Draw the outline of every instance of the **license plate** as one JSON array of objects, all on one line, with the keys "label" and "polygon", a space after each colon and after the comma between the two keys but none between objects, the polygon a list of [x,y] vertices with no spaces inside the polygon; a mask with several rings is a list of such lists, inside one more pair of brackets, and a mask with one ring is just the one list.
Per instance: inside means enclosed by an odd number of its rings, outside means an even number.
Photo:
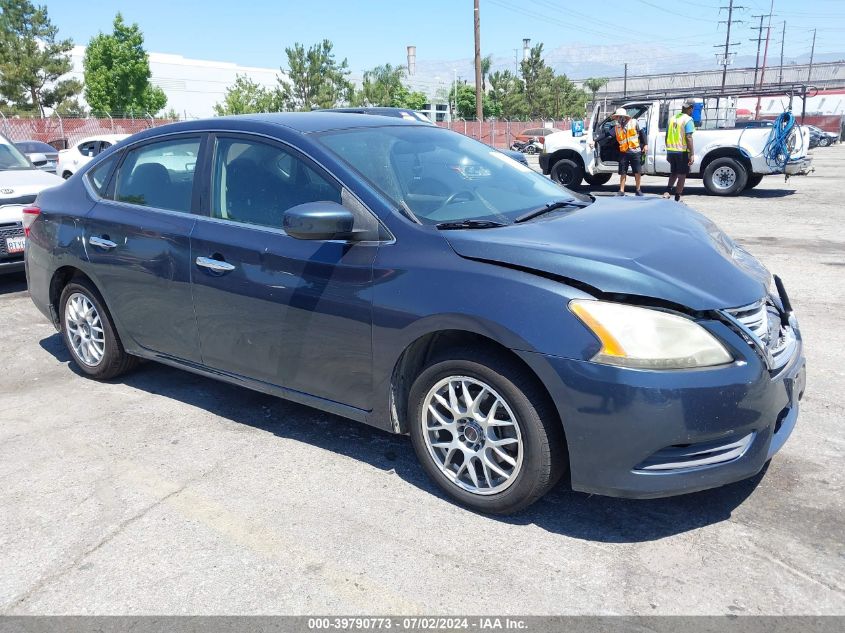
[{"label": "license plate", "polygon": [[25,250],[25,236],[20,236],[18,237],[10,237],[6,238],[6,242],[7,252],[11,254],[14,253],[19,253]]}]

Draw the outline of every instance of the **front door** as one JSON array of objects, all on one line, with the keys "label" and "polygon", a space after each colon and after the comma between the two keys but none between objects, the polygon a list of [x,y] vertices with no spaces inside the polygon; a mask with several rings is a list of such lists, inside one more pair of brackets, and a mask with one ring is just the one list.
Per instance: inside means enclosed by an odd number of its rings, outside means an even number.
[{"label": "front door", "polygon": [[200,362],[196,322],[193,311],[190,281],[191,267],[189,235],[196,221],[192,212],[194,196],[194,172],[203,137],[194,135],[175,137],[134,147],[111,159],[120,163],[108,184],[102,171],[114,166],[107,161],[95,169],[89,182],[101,197],[85,220],[85,246],[92,274],[125,339],[124,346],[130,350],[148,351],[195,362]]},{"label": "front door", "polygon": [[361,243],[328,240],[310,241],[292,238],[281,229],[284,211],[302,203],[324,201],[342,202],[341,187],[311,162],[288,146],[244,135],[217,136],[211,162],[210,194],[207,199],[206,217],[199,219],[191,240],[194,299],[204,365],[362,409],[371,409],[371,296],[372,264],[378,248],[377,242]]}]

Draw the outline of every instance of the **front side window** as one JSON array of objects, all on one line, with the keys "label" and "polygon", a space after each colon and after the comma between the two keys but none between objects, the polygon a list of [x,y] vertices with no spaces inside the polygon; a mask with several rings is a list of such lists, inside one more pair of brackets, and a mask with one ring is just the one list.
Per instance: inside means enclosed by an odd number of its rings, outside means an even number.
[{"label": "front side window", "polygon": [[472,220],[509,223],[525,213],[553,202],[576,200],[576,195],[491,147],[462,135],[431,126],[388,126],[373,128],[331,131],[319,135],[319,141],[358,172],[398,207],[413,214],[421,222],[427,224]]},{"label": "front side window", "polygon": [[146,144],[138,148],[126,151],[126,156],[117,172],[114,197],[117,201],[168,210],[190,213],[195,170],[200,146],[200,138],[180,138]]},{"label": "front side window", "polygon": [[341,203],[340,189],[320,175],[303,160],[289,151],[268,143],[240,138],[218,138],[215,151],[212,186],[212,217],[273,228],[282,228],[284,212],[293,207],[305,203],[325,201]]}]

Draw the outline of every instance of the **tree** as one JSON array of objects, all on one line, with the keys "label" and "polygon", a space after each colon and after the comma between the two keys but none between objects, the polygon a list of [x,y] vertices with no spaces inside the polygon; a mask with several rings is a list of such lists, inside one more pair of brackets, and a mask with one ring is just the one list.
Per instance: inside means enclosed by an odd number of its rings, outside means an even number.
[{"label": "tree", "polygon": [[527,104],[525,98],[523,82],[508,70],[493,72],[489,77],[490,89],[488,95],[491,105],[491,115],[509,119],[524,118],[527,114]]},{"label": "tree", "polygon": [[595,101],[596,96],[597,92],[609,82],[609,79],[605,77],[595,78],[591,77],[583,81],[583,86],[591,92],[591,100]]},{"label": "tree", "polygon": [[492,55],[487,55],[480,60],[481,67],[481,71],[482,91],[486,93],[487,87],[487,78],[490,72],[492,64]]},{"label": "tree", "polygon": [[92,38],[85,52],[84,65],[85,97],[93,112],[155,114],[166,106],[167,99],[163,91],[150,83],[151,74],[148,57],[143,45],[143,35],[137,24],[127,25],[119,12],[113,21],[113,34],[100,33]]},{"label": "tree", "polygon": [[0,0],[0,95],[7,104],[18,110],[36,111],[43,117],[46,109],[73,99],[82,89],[80,81],[73,79],[58,80],[73,68],[68,54],[74,45],[70,39],[58,39],[58,29],[51,22],[45,7],[36,7],[27,0]]},{"label": "tree", "polygon": [[329,108],[350,100],[355,89],[347,77],[349,73],[347,60],[338,63],[332,51],[333,45],[328,39],[312,46],[306,51],[302,43],[295,43],[293,48],[286,48],[288,63],[287,79],[279,79],[281,93],[284,106],[292,110],[311,110],[315,108]]},{"label": "tree", "polygon": [[215,112],[218,116],[280,111],[282,107],[282,96],[278,88],[268,89],[254,81],[245,75],[237,75],[234,83],[226,89],[223,101],[213,106]]},{"label": "tree", "polygon": [[405,76],[405,69],[401,66],[393,66],[388,63],[364,72],[360,99],[361,105],[370,106],[393,106],[396,95],[404,88],[402,81]]}]

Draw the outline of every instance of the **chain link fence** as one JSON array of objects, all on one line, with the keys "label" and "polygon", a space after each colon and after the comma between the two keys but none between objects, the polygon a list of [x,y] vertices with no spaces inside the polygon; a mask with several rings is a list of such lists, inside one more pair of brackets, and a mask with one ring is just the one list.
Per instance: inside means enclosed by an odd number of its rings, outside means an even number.
[{"label": "chain link fence", "polygon": [[64,149],[75,144],[86,137],[107,134],[133,134],[152,127],[156,127],[177,121],[179,119],[157,118],[150,115],[139,116],[129,115],[109,115],[77,117],[63,117],[55,114],[45,118],[7,115],[0,111],[0,133],[13,142],[28,140],[35,140],[45,142],[58,149]]},{"label": "chain link fence", "polygon": [[[28,140],[43,141],[61,150],[77,143],[84,138],[105,134],[133,134],[152,127],[157,127],[185,119],[180,118],[157,118],[148,114],[143,116],[109,114],[72,117],[54,115],[42,118],[7,115],[0,111],[0,133],[13,142]],[[491,119],[483,121],[458,119],[450,122],[440,122],[436,124],[463,134],[497,148],[509,148],[517,136],[525,130],[545,128],[570,129],[572,118],[557,120],[505,120]]]},{"label": "chain link fence", "polygon": [[482,122],[472,119],[459,119],[448,122],[438,122],[437,125],[463,134],[500,149],[506,149],[510,147],[517,136],[526,130],[532,130],[552,128],[559,130],[570,130],[573,119],[569,118],[557,120],[523,120],[489,119]]}]

